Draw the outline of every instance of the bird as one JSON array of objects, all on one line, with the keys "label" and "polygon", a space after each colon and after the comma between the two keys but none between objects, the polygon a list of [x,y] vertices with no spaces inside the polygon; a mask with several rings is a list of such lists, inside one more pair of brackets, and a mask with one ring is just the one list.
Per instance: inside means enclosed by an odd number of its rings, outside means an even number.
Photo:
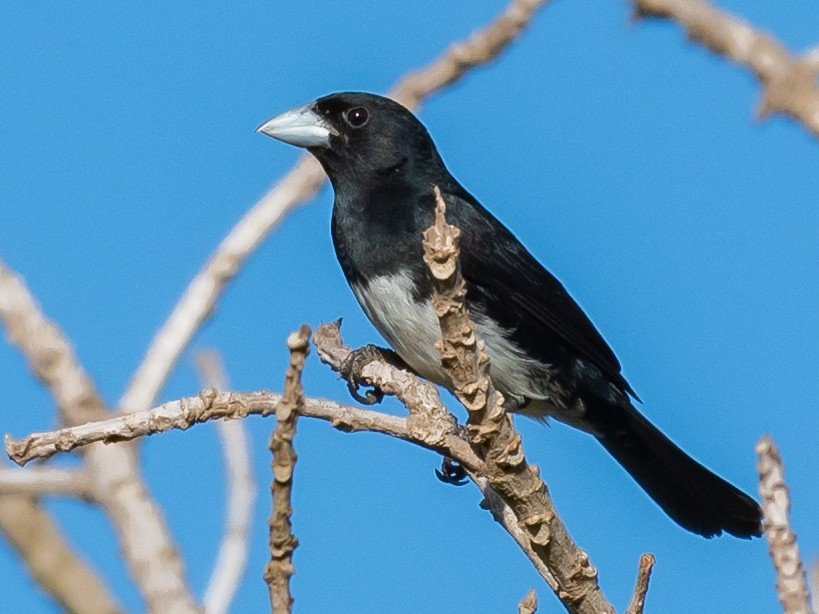
[{"label": "bird", "polygon": [[325,170],[334,191],[331,230],[333,245],[343,273],[365,314],[402,360],[415,372],[441,386],[452,388],[434,344],[442,334],[432,305],[432,277],[423,259],[422,232],[433,224],[436,204],[433,189],[437,185],[446,205],[447,221],[461,230],[460,267],[466,286],[466,306],[488,356],[493,384],[509,401],[509,410],[545,421],[551,417],[592,435],[671,519],[685,529],[708,538],[726,533],[745,539],[761,535],[761,508],[752,498],[690,457],[636,409],[639,399],[623,375],[619,361],[596,327],[559,281],[526,248],[513,233],[460,184],[449,171],[425,126],[411,111],[392,99],[365,92],[338,92],[279,114],[258,127],[257,131],[310,152]]}]

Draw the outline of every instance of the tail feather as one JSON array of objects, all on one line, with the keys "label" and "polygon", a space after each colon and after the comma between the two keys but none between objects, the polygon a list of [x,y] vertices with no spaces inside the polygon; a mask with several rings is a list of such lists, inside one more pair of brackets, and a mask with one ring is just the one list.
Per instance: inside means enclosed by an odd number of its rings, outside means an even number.
[{"label": "tail feather", "polygon": [[592,405],[585,400],[588,413],[586,417],[592,424],[596,438],[616,460],[623,466],[654,501],[676,522],[685,529],[706,537],[719,535],[724,531],[739,538],[748,538],[761,535],[761,509],[756,501],[691,458],[655,427],[632,406],[617,405],[598,400]]}]

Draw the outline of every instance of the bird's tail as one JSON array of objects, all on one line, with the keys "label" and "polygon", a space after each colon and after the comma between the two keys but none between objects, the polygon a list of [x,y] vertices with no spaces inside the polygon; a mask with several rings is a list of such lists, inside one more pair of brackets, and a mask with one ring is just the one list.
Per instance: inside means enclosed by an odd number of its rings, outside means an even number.
[{"label": "bird's tail", "polygon": [[691,458],[630,405],[616,405],[598,399],[589,404],[585,398],[588,420],[592,423],[596,437],[611,455],[623,466],[654,501],[676,522],[684,528],[705,537],[719,535],[724,531],[737,537],[748,538],[761,535],[761,509],[756,501]]}]

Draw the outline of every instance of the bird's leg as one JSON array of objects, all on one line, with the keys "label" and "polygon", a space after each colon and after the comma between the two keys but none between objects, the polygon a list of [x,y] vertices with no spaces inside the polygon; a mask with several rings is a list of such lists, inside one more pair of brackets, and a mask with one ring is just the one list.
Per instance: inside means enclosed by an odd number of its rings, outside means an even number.
[{"label": "bird's leg", "polygon": [[[342,364],[339,371],[341,375],[347,382],[348,389],[352,397],[362,404],[373,405],[381,402],[384,396],[383,391],[373,386],[367,378],[363,377],[361,372],[364,366],[374,361],[381,360],[400,368],[407,368],[405,364],[394,351],[376,346],[371,343],[361,348],[352,350]],[[372,387],[362,395],[359,391],[361,385]]]},{"label": "bird's leg", "polygon": [[466,471],[462,465],[453,459],[448,457],[443,457],[440,471],[436,468],[435,473],[439,480],[450,485],[461,486],[468,483]]}]

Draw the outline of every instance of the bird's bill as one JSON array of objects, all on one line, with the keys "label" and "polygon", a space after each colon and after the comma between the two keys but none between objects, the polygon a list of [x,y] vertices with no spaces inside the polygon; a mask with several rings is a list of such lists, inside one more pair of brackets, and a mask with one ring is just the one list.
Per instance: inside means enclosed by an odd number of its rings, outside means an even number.
[{"label": "bird's bill", "polygon": [[304,148],[319,147],[330,147],[330,136],[336,133],[335,129],[325,120],[313,110],[312,105],[305,105],[290,110],[272,118],[258,127],[256,131],[261,132],[286,143]]}]

